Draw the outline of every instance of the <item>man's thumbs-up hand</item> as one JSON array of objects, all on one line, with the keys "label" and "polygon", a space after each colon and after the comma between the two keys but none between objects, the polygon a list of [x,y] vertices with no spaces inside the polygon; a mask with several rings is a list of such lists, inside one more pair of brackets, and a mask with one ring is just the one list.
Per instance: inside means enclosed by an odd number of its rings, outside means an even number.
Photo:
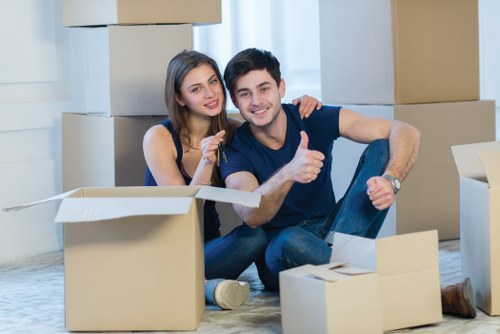
[{"label": "man's thumbs-up hand", "polygon": [[296,182],[303,183],[309,183],[315,180],[323,167],[323,161],[325,157],[321,152],[308,149],[309,139],[307,133],[304,131],[300,131],[301,140],[294,157],[287,166],[291,174],[292,179]]}]

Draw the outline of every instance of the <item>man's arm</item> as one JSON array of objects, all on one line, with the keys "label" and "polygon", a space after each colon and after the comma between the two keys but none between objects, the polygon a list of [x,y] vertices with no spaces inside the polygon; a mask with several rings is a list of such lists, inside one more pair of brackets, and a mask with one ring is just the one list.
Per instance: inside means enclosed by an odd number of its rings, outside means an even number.
[{"label": "man's arm", "polygon": [[[390,158],[384,174],[389,174],[403,181],[406,177],[415,163],[417,159],[420,146],[420,133],[415,127],[403,122],[378,118],[367,117],[347,109],[341,109],[340,116],[340,134],[342,136],[361,143],[369,143],[377,139],[385,138],[389,140],[390,150]],[[390,206],[395,201],[395,194],[390,181],[380,176],[370,178],[367,184],[367,192],[373,204],[377,209],[382,210]]]},{"label": "man's arm", "polygon": [[301,142],[292,160],[280,169],[271,177],[260,186],[254,175],[248,172],[237,172],[226,177],[225,181],[227,188],[256,192],[262,195],[261,203],[259,208],[250,208],[238,205],[233,205],[234,209],[247,225],[254,228],[264,224],[271,220],[278,211],[294,182],[304,183],[308,183],[316,179],[323,165],[324,155],[320,152],[307,149],[308,141],[308,136],[303,130],[301,133]]}]

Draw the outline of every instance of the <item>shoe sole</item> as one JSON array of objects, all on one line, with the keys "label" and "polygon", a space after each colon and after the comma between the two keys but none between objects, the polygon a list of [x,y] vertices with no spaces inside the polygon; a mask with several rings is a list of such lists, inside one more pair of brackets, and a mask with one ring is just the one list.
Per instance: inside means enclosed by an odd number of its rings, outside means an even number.
[{"label": "shoe sole", "polygon": [[224,309],[232,310],[249,301],[249,284],[245,282],[240,282],[232,280],[226,280],[217,285],[215,292],[215,300],[218,306]]},{"label": "shoe sole", "polygon": [[468,277],[464,280],[463,289],[463,295],[464,297],[467,310],[467,315],[465,315],[469,318],[475,318],[476,316],[475,305],[476,305],[474,292],[471,281],[469,277]]}]

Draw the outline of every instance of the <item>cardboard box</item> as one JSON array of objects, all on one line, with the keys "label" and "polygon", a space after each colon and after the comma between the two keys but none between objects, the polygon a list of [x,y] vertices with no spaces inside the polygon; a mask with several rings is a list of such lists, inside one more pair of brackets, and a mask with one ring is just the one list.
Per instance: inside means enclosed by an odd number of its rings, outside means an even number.
[{"label": "cardboard box", "polygon": [[475,291],[477,306],[490,315],[495,316],[500,315],[500,141],[456,146],[452,147],[453,153],[460,177],[460,245],[462,269],[462,276],[471,278]]},{"label": "cardboard box", "polygon": [[95,113],[118,116],[155,115],[167,115],[167,110],[164,98],[165,82],[168,64],[173,57],[182,50],[192,48],[192,24],[178,25],[111,26],[89,28],[74,28],[68,29],[69,34],[71,58],[71,65],[73,84],[74,112],[89,113]]},{"label": "cardboard box", "polygon": [[62,199],[55,221],[64,224],[65,303],[66,329],[70,331],[139,331],[162,330],[195,330],[199,324],[205,308],[203,234],[203,199],[242,204],[255,207],[259,205],[260,195],[221,188],[180,186],[176,187],[128,187],[106,188],[82,188],[48,199],[8,210],[20,209],[47,202]]},{"label": "cardboard box", "polygon": [[145,174],[147,166],[144,158],[142,144],[145,132],[152,126],[161,122],[165,117],[161,116],[137,117],[113,117],[67,113],[62,113],[62,155],[63,177],[63,191],[84,187],[144,186]]},{"label": "cardboard box", "polygon": [[343,0],[321,0],[319,4],[320,8],[320,25],[322,84],[322,98],[324,103],[394,104],[476,100],[480,99],[479,70],[478,14],[478,0],[363,0],[359,1]]},{"label": "cardboard box", "polygon": [[332,263],[318,266],[306,265],[280,272],[280,297],[282,324],[283,333],[382,333],[382,322],[380,301],[379,274],[362,269],[344,266],[338,263]]},{"label": "cardboard box", "polygon": [[[393,207],[394,213],[390,211],[380,235],[390,235],[389,230],[397,234],[402,234],[437,229],[441,240],[456,239],[460,236],[459,178],[451,151],[450,146],[495,140],[495,101],[480,100],[442,103],[374,106],[370,105],[345,105],[344,107],[370,116],[388,118],[406,122],[421,130],[421,145],[418,159],[414,167],[404,182]],[[335,142],[333,152],[333,182],[337,198],[342,197],[351,180],[362,152],[366,146],[341,138]]]},{"label": "cardboard box", "polygon": [[335,234],[332,250],[332,262],[348,263],[352,266],[376,271],[380,275],[381,303],[382,307],[383,329],[385,331],[437,323],[442,321],[442,315],[438,258],[438,235],[436,230],[376,239],[370,239],[338,233]]},{"label": "cardboard box", "polygon": [[153,24],[166,23],[170,24],[175,23],[198,23],[202,24],[215,23],[221,23],[222,19],[221,10],[221,0],[62,0],[62,17],[63,25],[68,26],[91,26],[125,24]]}]

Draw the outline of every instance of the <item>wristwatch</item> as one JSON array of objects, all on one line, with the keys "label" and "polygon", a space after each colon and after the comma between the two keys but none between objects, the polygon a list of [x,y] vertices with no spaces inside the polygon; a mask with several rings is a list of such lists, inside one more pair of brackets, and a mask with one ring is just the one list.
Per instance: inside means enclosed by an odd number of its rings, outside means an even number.
[{"label": "wristwatch", "polygon": [[396,194],[398,193],[401,187],[401,183],[399,179],[393,176],[388,174],[384,174],[382,177],[390,181],[394,192]]}]

